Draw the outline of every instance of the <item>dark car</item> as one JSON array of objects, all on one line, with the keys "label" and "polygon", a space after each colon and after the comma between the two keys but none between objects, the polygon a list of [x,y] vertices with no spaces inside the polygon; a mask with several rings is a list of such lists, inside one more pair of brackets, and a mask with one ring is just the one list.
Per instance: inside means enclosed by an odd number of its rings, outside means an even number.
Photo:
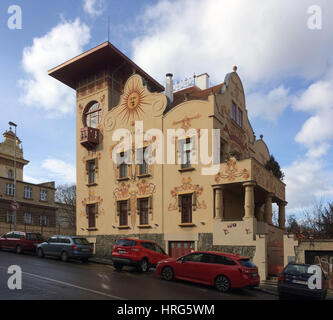
[{"label": "dark car", "polygon": [[117,241],[113,248],[112,254],[111,255],[114,266],[117,270],[121,270],[124,265],[131,265],[136,267],[139,271],[143,272],[147,272],[151,266],[155,266],[159,261],[165,259],[169,257],[160,246],[155,243],[151,241],[135,239],[127,239],[123,238],[118,240]]},{"label": "dark car", "polygon": [[1,236],[0,241],[0,248],[3,249],[15,251],[19,253],[30,251],[31,252],[35,252],[36,250],[37,245],[44,241],[41,235],[42,234],[31,232],[13,231]]},{"label": "dark car", "polygon": [[169,281],[174,279],[178,279],[214,286],[219,292],[226,292],[234,288],[254,287],[259,285],[260,279],[257,268],[249,258],[226,253],[205,251],[207,252],[194,252],[179,258],[170,258],[159,262],[156,269],[157,274],[162,276],[165,280]]},{"label": "dark car", "polygon": [[321,289],[310,289],[308,282],[309,278],[314,274],[308,272],[310,265],[306,264],[289,263],[284,269],[280,275],[278,279],[278,291],[280,299],[295,298],[311,298],[323,300],[326,298],[328,285],[328,279],[321,269],[321,277],[322,281],[321,285]]},{"label": "dark car", "polygon": [[91,245],[86,238],[78,236],[73,236],[55,235],[50,238],[45,242],[42,243],[37,246],[37,253],[39,257],[50,256],[59,257],[62,261],[66,262],[70,259],[78,259],[84,262],[87,262],[89,258],[94,257],[93,251]]}]

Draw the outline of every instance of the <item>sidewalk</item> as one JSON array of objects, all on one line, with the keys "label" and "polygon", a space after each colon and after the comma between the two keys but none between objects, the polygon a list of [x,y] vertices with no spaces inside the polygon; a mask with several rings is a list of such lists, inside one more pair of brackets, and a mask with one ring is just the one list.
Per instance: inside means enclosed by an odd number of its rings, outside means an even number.
[{"label": "sidewalk", "polygon": [[112,261],[113,260],[104,258],[92,257],[94,258],[90,258],[89,261],[92,262],[102,264],[109,265],[113,265]]}]

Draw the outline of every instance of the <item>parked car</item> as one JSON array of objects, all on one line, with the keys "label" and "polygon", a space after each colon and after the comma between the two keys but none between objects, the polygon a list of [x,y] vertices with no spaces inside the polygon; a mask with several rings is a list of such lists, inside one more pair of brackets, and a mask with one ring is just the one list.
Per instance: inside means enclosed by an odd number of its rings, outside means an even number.
[{"label": "parked car", "polygon": [[323,271],[321,269],[321,277],[322,281],[321,285],[321,289],[310,289],[308,282],[310,277],[314,273],[308,273],[308,268],[311,266],[307,264],[289,263],[284,269],[280,275],[278,279],[278,291],[280,299],[295,298],[299,297],[307,298],[305,297],[323,300],[326,298],[328,286],[328,280]]},{"label": "parked car", "polygon": [[143,272],[147,272],[151,266],[156,266],[159,261],[165,259],[169,257],[159,245],[151,241],[142,240],[136,239],[130,239],[125,238],[117,240],[114,246],[111,255],[114,266],[117,270],[121,270],[124,265],[131,265],[136,267],[139,271]]},{"label": "parked car", "polygon": [[43,242],[43,239],[41,235],[42,234],[30,232],[13,231],[6,234],[4,234],[0,239],[0,248],[3,249],[15,251],[18,253],[27,252],[25,251],[35,252],[36,248],[36,246],[42,242]]},{"label": "parked car", "polygon": [[219,292],[225,292],[235,288],[254,287],[259,285],[260,281],[257,268],[249,258],[231,254],[210,251],[204,252],[198,251],[183,256],[179,258],[170,258],[159,262],[156,269],[157,274],[162,276],[164,280],[170,281],[174,279],[179,279],[214,286]]},{"label": "parked car", "polygon": [[61,260],[65,262],[71,259],[78,259],[84,262],[87,262],[89,258],[93,257],[93,251],[91,245],[86,238],[78,236],[73,236],[55,235],[45,241],[37,246],[37,253],[39,257],[49,256],[53,256],[61,258]]}]

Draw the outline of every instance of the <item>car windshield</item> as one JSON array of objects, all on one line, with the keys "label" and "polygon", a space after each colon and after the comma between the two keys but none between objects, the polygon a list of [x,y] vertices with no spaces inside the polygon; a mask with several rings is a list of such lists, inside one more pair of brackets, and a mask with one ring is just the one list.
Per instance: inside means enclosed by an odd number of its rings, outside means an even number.
[{"label": "car windshield", "polygon": [[309,266],[305,265],[290,264],[285,268],[286,269],[282,272],[295,275],[302,274],[308,274],[308,270]]},{"label": "car windshield", "polygon": [[90,244],[87,239],[83,238],[73,238],[74,243],[80,245],[90,245]]},{"label": "car windshield", "polygon": [[128,247],[134,246],[138,243],[136,241],[124,239],[119,239],[118,241],[117,239],[116,245]]},{"label": "car windshield", "polygon": [[238,261],[242,266],[250,268],[256,268],[256,267],[253,262],[249,259],[239,259]]},{"label": "car windshield", "polygon": [[40,234],[32,233],[28,233],[26,236],[27,240],[38,241],[42,241],[43,239],[41,235]]}]

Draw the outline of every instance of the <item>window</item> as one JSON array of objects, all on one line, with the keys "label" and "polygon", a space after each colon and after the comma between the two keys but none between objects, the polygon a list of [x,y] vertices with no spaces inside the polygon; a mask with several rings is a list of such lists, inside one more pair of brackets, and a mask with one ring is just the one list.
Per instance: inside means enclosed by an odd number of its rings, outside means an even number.
[{"label": "window", "polygon": [[24,189],[24,198],[28,199],[32,199],[32,188],[30,187],[25,186]]},{"label": "window", "polygon": [[235,121],[237,121],[237,107],[235,103],[233,101],[232,104],[232,119]]},{"label": "window", "polygon": [[9,179],[13,179],[13,172],[10,168],[10,170],[8,170],[8,177]]},{"label": "window", "polygon": [[97,128],[101,120],[102,114],[102,109],[99,103],[95,102],[89,107],[85,113],[85,118],[86,126],[89,127],[93,128]]},{"label": "window", "polygon": [[88,205],[87,207],[88,225],[89,228],[95,228],[96,226],[96,221],[97,205],[95,204],[93,205]]},{"label": "window", "polygon": [[249,259],[239,259],[238,261],[242,266],[250,268],[256,268],[256,267],[253,262]]},{"label": "window", "polygon": [[146,199],[139,199],[139,209],[140,221],[140,225],[148,225],[149,222],[147,221],[149,220],[148,217],[149,203],[148,198],[144,198]]},{"label": "window", "polygon": [[40,190],[40,200],[43,201],[47,201],[47,191],[45,190]]},{"label": "window", "polygon": [[181,156],[181,168],[183,169],[192,167],[191,166],[191,149],[192,147],[191,140],[192,139],[188,138],[187,139],[179,141],[179,145]]},{"label": "window", "polygon": [[24,224],[29,224],[30,226],[33,222],[32,218],[32,214],[30,213],[24,213]]},{"label": "window", "polygon": [[45,216],[40,216],[40,226],[48,226],[49,224],[49,217],[44,215]]},{"label": "window", "polygon": [[123,163],[119,166],[119,178],[127,178],[128,176],[128,168],[127,164]]},{"label": "window", "polygon": [[192,223],[192,194],[188,195],[181,195],[181,223]]},{"label": "window", "polygon": [[[145,156],[145,153],[147,153],[147,146],[146,148],[140,149],[138,150],[137,155],[137,162],[139,165],[139,175],[147,175],[149,172],[149,164],[146,158],[148,156],[148,157],[152,156],[150,154]],[[148,152],[150,150],[149,148]]]},{"label": "window", "polygon": [[237,122],[240,127],[242,127],[242,111],[239,107],[238,109],[237,118]]},{"label": "window", "polygon": [[128,157],[128,153],[122,152],[117,155],[117,161],[119,173],[119,177],[120,179],[124,178],[128,178],[128,164],[125,162],[129,160]]},{"label": "window", "polygon": [[202,259],[204,254],[202,253],[193,253],[195,254],[191,254],[184,257],[183,260],[185,262],[201,262]]},{"label": "window", "polygon": [[137,242],[132,240],[122,239],[120,239],[116,241],[116,245],[121,246],[129,247],[136,246],[137,244]]},{"label": "window", "polygon": [[128,224],[128,205],[127,201],[120,201],[119,204],[119,225],[122,226],[127,226]]},{"label": "window", "polygon": [[26,235],[26,239],[29,240],[35,241],[39,241],[43,240],[42,236],[40,234],[36,233],[27,233]]},{"label": "window", "polygon": [[87,239],[83,238],[73,238],[73,242],[76,244],[83,245],[90,245],[90,244]]},{"label": "window", "polygon": [[155,245],[155,251],[160,254],[166,255],[165,251],[159,246],[156,244]]},{"label": "window", "polygon": [[94,184],[95,182],[96,167],[96,159],[92,160],[90,160],[86,162],[88,177],[88,183],[90,184]]},{"label": "window", "polygon": [[6,222],[9,223],[13,223],[14,222],[13,217],[13,216],[12,212],[7,211],[6,214]]},{"label": "window", "polygon": [[147,242],[141,242],[141,246],[149,250],[154,251],[155,251],[155,245],[153,243]]},{"label": "window", "polygon": [[14,184],[12,184],[8,183],[7,185],[6,183],[6,195],[14,196],[14,193],[15,189]]}]

